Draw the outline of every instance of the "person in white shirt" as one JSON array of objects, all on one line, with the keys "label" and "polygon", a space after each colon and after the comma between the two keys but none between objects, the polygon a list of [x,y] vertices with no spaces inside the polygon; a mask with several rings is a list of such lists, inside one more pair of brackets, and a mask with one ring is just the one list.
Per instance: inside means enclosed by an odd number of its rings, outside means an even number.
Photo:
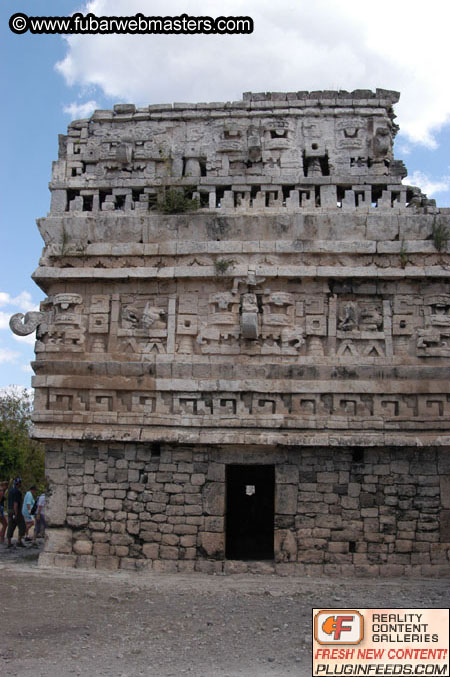
[{"label": "person in white shirt", "polygon": [[29,536],[29,532],[34,523],[33,515],[31,513],[35,500],[37,489],[34,484],[30,489],[30,490],[26,492],[22,508],[22,512],[25,522],[26,529],[25,536],[25,541],[31,541],[31,538]]}]

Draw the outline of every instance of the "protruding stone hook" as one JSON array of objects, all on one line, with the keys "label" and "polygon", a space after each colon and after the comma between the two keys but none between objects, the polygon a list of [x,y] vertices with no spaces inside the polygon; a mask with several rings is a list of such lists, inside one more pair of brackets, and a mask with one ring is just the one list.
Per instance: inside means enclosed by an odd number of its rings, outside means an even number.
[{"label": "protruding stone hook", "polygon": [[35,331],[38,326],[43,320],[44,314],[38,311],[30,311],[25,314],[19,313],[15,314],[10,318],[9,325],[14,334],[21,336],[25,336],[30,334]]}]

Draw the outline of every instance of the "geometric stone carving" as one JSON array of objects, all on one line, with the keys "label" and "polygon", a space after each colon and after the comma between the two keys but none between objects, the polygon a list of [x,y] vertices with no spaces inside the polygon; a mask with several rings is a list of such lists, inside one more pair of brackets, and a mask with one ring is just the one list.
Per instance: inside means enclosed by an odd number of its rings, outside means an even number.
[{"label": "geometric stone carving", "polygon": [[357,330],[366,332],[381,331],[383,324],[383,317],[381,309],[378,302],[374,301],[350,301],[346,302],[341,302],[340,307],[338,329],[342,331],[348,332]]}]

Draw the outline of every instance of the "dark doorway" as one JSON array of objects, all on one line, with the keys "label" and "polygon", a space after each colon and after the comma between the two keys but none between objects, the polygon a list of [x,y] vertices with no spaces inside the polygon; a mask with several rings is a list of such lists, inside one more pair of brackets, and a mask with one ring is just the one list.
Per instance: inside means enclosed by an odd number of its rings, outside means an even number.
[{"label": "dark doorway", "polygon": [[274,502],[275,470],[273,465],[228,465],[226,469],[226,497],[227,502],[226,517],[226,555],[227,559],[256,560],[274,558]]}]

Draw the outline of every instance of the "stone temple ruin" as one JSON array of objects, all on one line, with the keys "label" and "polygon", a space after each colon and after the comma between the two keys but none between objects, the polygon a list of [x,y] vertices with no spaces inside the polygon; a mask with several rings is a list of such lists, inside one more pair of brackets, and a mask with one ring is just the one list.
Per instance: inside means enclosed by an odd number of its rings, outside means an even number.
[{"label": "stone temple ruin", "polygon": [[439,209],[416,188],[403,185],[404,164],[393,159],[395,91],[246,94],[239,102],[114,107],[73,123],[60,139],[59,158],[53,165],[50,214],[37,222],[46,246],[33,279],[48,296],[39,313],[13,317],[12,328],[23,334],[36,330],[34,437],[46,443],[50,528],[41,564],[61,566],[219,572],[272,570],[297,574],[441,575],[449,573],[450,525],[450,291],[447,241],[450,209]]}]

